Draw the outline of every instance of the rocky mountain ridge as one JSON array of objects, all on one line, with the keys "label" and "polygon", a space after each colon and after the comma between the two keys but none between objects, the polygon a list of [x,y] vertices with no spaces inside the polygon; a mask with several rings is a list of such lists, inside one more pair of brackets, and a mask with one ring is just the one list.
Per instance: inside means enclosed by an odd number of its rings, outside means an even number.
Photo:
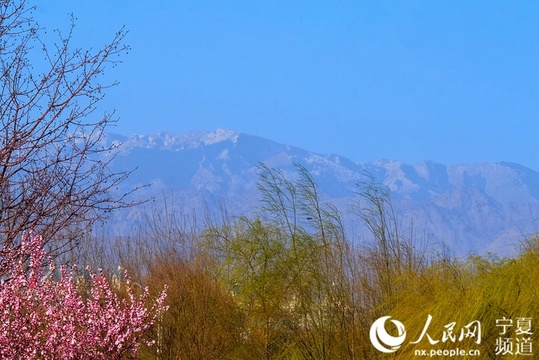
[{"label": "rocky mountain ridge", "polygon": [[358,183],[365,179],[365,171],[390,188],[395,210],[404,228],[412,224],[416,238],[438,248],[445,243],[455,254],[495,252],[501,255],[514,251],[515,247],[525,236],[538,230],[539,224],[536,220],[539,215],[539,173],[520,165],[507,162],[445,165],[427,161],[409,164],[398,161],[385,160],[367,163],[357,163],[339,155],[317,153],[231,130],[217,130],[212,132],[190,132],[178,135],[166,133],[127,137],[108,135],[108,141],[119,144],[119,152],[112,165],[117,170],[137,169],[119,191],[124,191],[138,185],[152,184],[135,194],[141,198],[155,198],[152,203],[115,215],[114,226],[119,232],[125,232],[142,219],[152,205],[157,210],[165,200],[173,203],[174,211],[200,217],[212,212],[215,216],[224,203],[230,215],[251,214],[260,206],[257,187],[258,165],[261,161],[271,168],[278,168],[291,178],[297,175],[293,164],[301,164],[313,175],[322,195],[322,200],[336,204],[357,241],[368,241],[370,235],[365,232],[358,218],[350,213],[351,203],[357,199]]}]

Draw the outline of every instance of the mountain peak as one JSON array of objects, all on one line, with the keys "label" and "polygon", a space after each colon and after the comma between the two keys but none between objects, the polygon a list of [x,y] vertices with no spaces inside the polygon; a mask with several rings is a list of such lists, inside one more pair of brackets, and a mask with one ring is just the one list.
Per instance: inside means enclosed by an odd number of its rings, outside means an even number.
[{"label": "mountain peak", "polygon": [[205,145],[209,145],[225,141],[231,141],[234,143],[236,142],[240,132],[232,130],[222,129],[217,129],[211,132],[206,132],[204,136],[201,139]]},{"label": "mountain peak", "polygon": [[[410,224],[431,242],[442,242],[458,249],[477,251],[505,251],[503,246],[518,240],[515,236],[536,231],[535,219],[539,210],[539,173],[516,164],[492,163],[446,165],[424,160],[413,165],[394,160],[382,160],[371,163],[355,163],[341,156],[316,154],[310,151],[278,143],[268,139],[231,130],[218,129],[213,131],[192,131],[181,134],[161,133],[150,135],[135,135],[125,138],[111,136],[108,141],[121,141],[121,155],[114,159],[113,165],[117,171],[138,168],[121,187],[127,191],[142,184],[154,184],[136,194],[141,198],[157,198],[167,191],[173,194],[177,213],[196,212],[197,216],[205,216],[206,205],[218,209],[221,203],[226,203],[228,213],[235,215],[248,214],[257,210],[260,195],[257,190],[257,164],[261,162],[278,169],[291,179],[297,178],[296,162],[305,167],[314,178],[323,202],[335,204],[344,216],[343,222],[354,229],[354,215],[347,213],[351,205],[357,202],[357,184],[364,180],[364,171],[368,171],[391,190],[395,210],[404,225]],[[132,219],[141,216],[143,210],[128,209],[124,215],[126,228],[132,227]],[[364,231],[361,226],[357,226],[358,233]]]},{"label": "mountain peak", "polygon": [[213,131],[189,131],[184,133],[178,134],[167,132],[160,132],[153,134],[147,134],[143,135],[137,134],[131,135],[127,137],[123,137],[119,140],[119,136],[109,135],[107,140],[122,143],[122,151],[129,151],[134,148],[143,148],[161,150],[179,150],[199,148],[203,146],[216,144],[221,142],[230,141],[235,143],[241,133],[238,131],[222,129],[217,129]]}]

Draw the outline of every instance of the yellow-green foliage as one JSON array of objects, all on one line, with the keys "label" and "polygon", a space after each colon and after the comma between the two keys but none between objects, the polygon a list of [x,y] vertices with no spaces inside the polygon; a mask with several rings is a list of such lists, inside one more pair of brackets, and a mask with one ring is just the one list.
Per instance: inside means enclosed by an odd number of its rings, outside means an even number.
[{"label": "yellow-green foliage", "polygon": [[[162,289],[164,282],[169,285],[168,310],[151,335],[159,346],[142,353],[142,358],[181,359],[328,359],[418,359],[417,350],[478,350],[481,354],[472,359],[511,358],[512,354],[500,354],[499,342],[509,338],[514,355],[525,338],[530,337],[532,358],[539,356],[539,332],[535,327],[539,314],[537,282],[539,278],[539,236],[531,240],[517,257],[504,259],[475,256],[462,260],[432,255],[413,241],[413,234],[403,237],[392,209],[388,190],[373,182],[366,182],[359,207],[359,215],[373,235],[368,246],[356,247],[344,231],[339,214],[332,206],[319,201],[317,186],[306,170],[299,168],[299,181],[291,182],[280,172],[263,167],[262,194],[264,205],[259,216],[228,219],[220,226],[210,225],[200,233],[188,237],[174,226],[166,227],[154,226],[156,239],[168,238],[168,242],[152,243],[140,249],[130,249],[124,257],[134,259],[131,267],[145,269],[137,280],[153,289]],[[405,341],[397,351],[387,355],[375,349],[370,340],[371,325],[381,316],[389,316],[402,323],[406,331]],[[531,335],[517,334],[517,322],[522,318],[531,319]],[[497,320],[513,321],[505,335]],[[389,324],[386,330],[395,337],[396,328]]]},{"label": "yellow-green foliage", "polygon": [[[409,275],[403,287],[391,302],[396,305],[390,311],[391,316],[406,325],[407,339],[403,347],[394,355],[399,359],[415,358],[414,350],[423,348],[432,349],[477,349],[481,351],[481,358],[502,358],[496,342],[506,338],[513,343],[512,353],[516,353],[521,337],[530,337],[533,345],[538,344],[539,332],[535,326],[539,318],[539,291],[537,285],[539,278],[539,244],[536,242],[534,247],[530,247],[518,257],[509,259],[485,258],[473,255],[466,261],[451,261],[446,259],[433,263],[422,272]],[[479,321],[481,325],[481,344],[476,344],[476,338],[458,339],[462,327],[474,321]],[[419,344],[408,344],[419,338],[429,314],[433,317],[427,332],[435,340],[440,340],[433,346],[426,337]],[[517,323],[522,318],[531,318],[532,334],[519,336],[516,332]],[[453,332],[457,337],[456,341],[442,341],[445,326],[456,321]],[[507,328],[506,334],[501,334],[504,328],[500,326],[503,319],[510,319],[512,326]],[[512,354],[506,354],[503,358],[510,358]]]}]

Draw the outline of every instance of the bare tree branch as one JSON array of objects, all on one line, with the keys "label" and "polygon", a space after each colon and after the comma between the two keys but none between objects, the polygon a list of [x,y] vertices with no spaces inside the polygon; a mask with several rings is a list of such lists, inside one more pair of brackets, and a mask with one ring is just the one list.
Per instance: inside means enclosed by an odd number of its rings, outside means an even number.
[{"label": "bare tree branch", "polygon": [[56,30],[57,42],[48,44],[43,35],[44,31],[32,17],[32,9],[25,0],[0,0],[0,244],[4,248],[12,246],[23,231],[31,229],[39,232],[44,239],[61,238],[68,232],[84,230],[112,209],[131,205],[123,198],[112,197],[110,190],[114,189],[127,177],[128,173],[114,173],[109,166],[115,154],[115,145],[107,145],[104,136],[105,129],[116,121],[113,113],[97,114],[97,105],[104,95],[103,91],[118,83],[102,84],[104,70],[119,63],[119,56],[129,49],[123,42],[126,34],[123,29],[117,32],[109,43],[97,50],[83,50],[72,45],[74,22],[73,17],[66,35]]}]

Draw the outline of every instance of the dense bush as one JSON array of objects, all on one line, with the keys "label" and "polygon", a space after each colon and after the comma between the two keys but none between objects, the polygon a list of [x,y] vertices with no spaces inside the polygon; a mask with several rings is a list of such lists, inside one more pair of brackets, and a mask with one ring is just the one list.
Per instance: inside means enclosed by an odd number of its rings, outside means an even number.
[{"label": "dense bush", "polygon": [[[342,227],[339,215],[332,206],[319,201],[316,185],[308,173],[301,171],[298,181],[291,182],[280,172],[266,168],[262,183],[263,207],[256,217],[226,218],[222,225],[206,224],[200,232],[185,231],[175,226],[183,222],[173,220],[177,214],[171,214],[168,221],[152,221],[152,233],[140,233],[139,250],[130,248],[131,259],[141,259],[132,267],[144,269],[141,280],[157,290],[165,283],[170,284],[169,312],[164,315],[160,337],[154,326],[153,339],[161,342],[163,359],[218,359],[337,359],[416,358],[415,350],[425,348],[443,351],[456,348],[480,350],[482,358],[497,358],[502,352],[499,321],[507,318],[514,322],[514,328],[507,335],[513,342],[513,353],[527,339],[514,337],[518,319],[538,318],[538,291],[534,283],[539,276],[539,247],[536,239],[531,239],[520,255],[510,259],[474,256],[464,259],[454,259],[427,249],[401,233],[391,208],[388,190],[369,179],[362,187],[358,212],[371,231],[373,239],[365,246],[355,246]],[[381,316],[390,316],[404,323],[407,333],[406,341],[394,354],[384,354],[373,347],[369,335],[371,325]],[[459,341],[463,328],[481,323],[481,342],[469,334]],[[430,316],[431,321],[423,339],[418,344],[409,344],[420,336]],[[149,359],[155,356],[155,351],[143,353]],[[532,331],[529,342],[537,341],[537,337]],[[155,233],[155,225],[163,227]],[[436,343],[431,345],[427,335]]]}]

